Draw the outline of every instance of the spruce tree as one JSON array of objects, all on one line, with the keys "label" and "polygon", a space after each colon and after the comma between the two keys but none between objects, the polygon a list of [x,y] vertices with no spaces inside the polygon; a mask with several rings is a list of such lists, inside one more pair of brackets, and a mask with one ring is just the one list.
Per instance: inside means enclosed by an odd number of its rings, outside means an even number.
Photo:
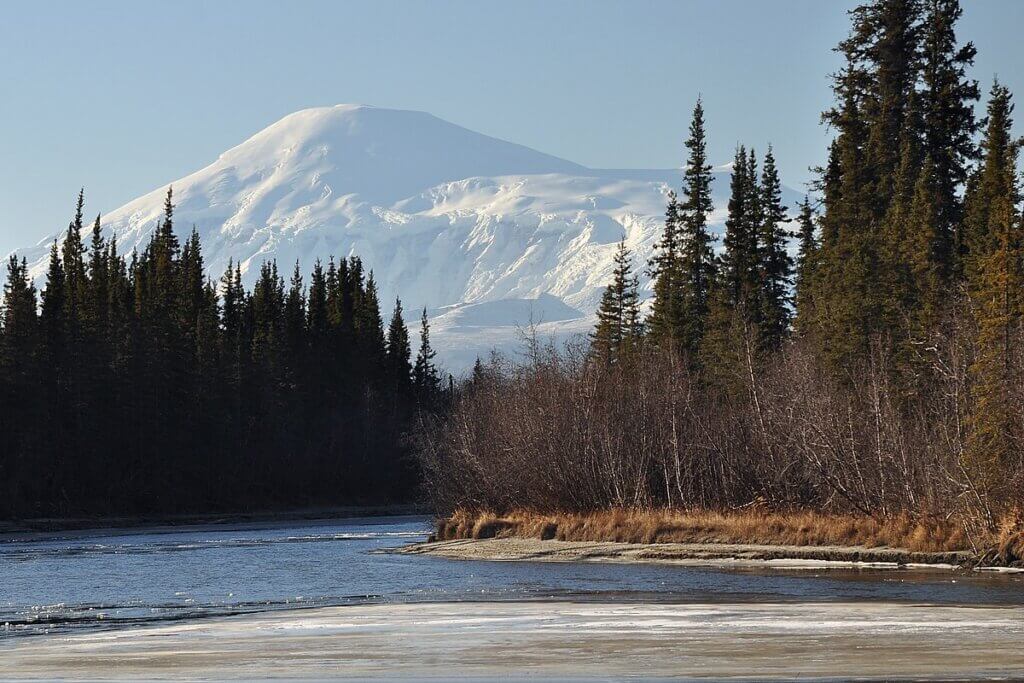
[{"label": "spruce tree", "polygon": [[917,177],[902,184],[904,200],[897,220],[892,213],[901,189],[899,167],[912,168],[904,151],[921,134],[917,127],[916,85],[919,80],[922,6],[919,0],[876,0],[853,9],[851,35],[837,46],[846,63],[833,78],[834,106],[822,117],[837,133],[823,180],[824,213],[821,218],[822,241],[814,326],[819,348],[834,367],[847,367],[850,361],[865,357],[875,342],[902,335],[899,296],[907,277],[901,270],[902,233],[906,228],[907,199]]},{"label": "spruce tree", "polygon": [[1015,143],[1012,138],[1012,114],[1014,107],[1010,91],[997,80],[992,87],[987,108],[987,125],[981,144],[981,164],[971,181],[968,191],[964,232],[965,236],[965,273],[970,280],[978,282],[982,262],[998,248],[999,237],[993,234],[991,217],[993,205],[1007,195],[1016,170],[1011,161]]},{"label": "spruce tree", "polygon": [[898,165],[901,133],[909,100],[912,96],[918,73],[921,9],[919,0],[876,0],[853,11],[854,23],[853,31],[845,46],[849,52],[864,63],[871,76],[865,95],[863,112],[868,122],[865,156],[868,180],[873,190],[869,198],[870,219],[876,227],[885,216],[892,197],[894,172]]},{"label": "spruce tree", "polygon": [[683,282],[680,237],[680,217],[678,200],[674,191],[669,191],[662,237],[655,246],[655,256],[649,261],[650,274],[654,281],[654,288],[651,312],[646,325],[651,342],[658,347],[676,352],[683,337],[684,317],[682,287]]},{"label": "spruce tree", "polygon": [[408,330],[404,321],[402,305],[400,299],[396,298],[394,310],[389,325],[387,339],[387,375],[397,391],[407,390],[411,384],[411,348]]},{"label": "spruce tree", "polygon": [[[885,321],[882,328],[894,330],[916,314],[919,298],[915,286],[912,263],[930,261],[930,245],[922,251],[911,226],[911,213],[916,189],[923,162],[922,124],[915,96],[907,104],[907,119],[902,130],[898,164],[892,184],[893,194],[880,230],[878,286],[888,294],[881,299],[880,309]],[[902,336],[909,330],[900,330]]]},{"label": "spruce tree", "polygon": [[434,362],[435,352],[430,344],[429,333],[429,324],[426,307],[424,307],[421,317],[420,345],[418,350],[413,369],[413,385],[421,403],[426,405],[437,396],[440,391],[440,378]]},{"label": "spruce tree", "polygon": [[251,301],[253,324],[252,355],[260,370],[275,382],[281,381],[283,375],[284,284],[278,273],[275,260],[262,263],[259,276],[254,287]]},{"label": "spruce tree", "polygon": [[[308,297],[306,328],[309,333],[311,343],[317,346],[326,343],[328,328],[327,283],[322,263],[318,259],[315,263],[312,271]],[[227,315],[227,306],[225,302],[225,318]]]},{"label": "spruce tree", "polygon": [[86,250],[82,240],[83,223],[84,189],[78,193],[74,218],[68,227],[62,247],[61,254],[65,277],[65,284],[67,295],[64,301],[65,312],[69,325],[76,325],[82,313],[82,309],[86,296],[87,273],[84,258]]},{"label": "spruce tree", "polygon": [[361,370],[365,375],[373,380],[380,379],[385,369],[386,355],[386,342],[375,279],[372,270],[366,280],[366,287],[356,306],[355,315],[355,328],[358,342]]},{"label": "spruce tree", "polygon": [[707,225],[708,217],[713,209],[711,186],[713,181],[712,168],[707,158],[703,103],[699,98],[694,109],[688,137],[685,144],[689,154],[685,168],[682,191],[683,200],[679,210],[680,287],[682,336],[679,342],[678,351],[691,357],[695,355],[703,336],[708,312],[708,300],[717,272],[711,237]]},{"label": "spruce tree", "polygon": [[44,463],[44,437],[55,427],[44,413],[47,401],[54,397],[41,392],[40,377],[43,370],[40,355],[42,333],[37,316],[37,293],[29,278],[26,262],[13,255],[7,260],[7,275],[0,304],[0,409],[4,422],[4,446],[0,451],[0,514],[9,519],[39,513],[38,506],[46,500],[44,481],[52,481],[53,472]]},{"label": "spruce tree", "polygon": [[100,215],[97,215],[92,227],[87,272],[88,288],[86,316],[89,320],[91,327],[91,334],[96,335],[102,333],[105,323],[109,285],[108,280],[107,245],[102,236]]},{"label": "spruce tree", "polygon": [[41,311],[42,323],[46,329],[46,335],[49,357],[47,361],[55,366],[61,362],[67,331],[67,325],[66,321],[67,309],[65,302],[68,297],[64,267],[60,258],[56,239],[51,246],[45,287],[42,296],[42,307]]},{"label": "spruce tree", "polygon": [[603,362],[611,364],[619,361],[638,347],[643,334],[640,318],[638,287],[640,283],[632,270],[632,256],[623,239],[619,244],[614,260],[613,278],[604,291],[597,313],[598,321],[595,329],[591,336],[592,353]]},{"label": "spruce tree", "polygon": [[977,128],[974,113],[974,103],[980,99],[979,83],[966,77],[966,72],[973,64],[977,52],[973,44],[958,45],[955,26],[963,13],[958,0],[924,0],[925,15],[921,31],[922,64],[921,69],[925,151],[934,168],[936,207],[936,233],[950,243],[950,272],[962,274],[961,259],[967,248],[962,230],[963,206],[958,193],[968,177],[968,165],[976,156],[974,138]]},{"label": "spruce tree", "polygon": [[943,185],[939,180],[933,159],[929,155],[925,159],[915,184],[909,212],[906,218],[907,230],[903,263],[908,270],[909,278],[905,315],[912,321],[912,335],[919,338],[938,323],[942,311],[949,301],[949,283],[951,259],[950,242],[951,234],[946,233],[943,223],[942,208],[944,200]]},{"label": "spruce tree", "polygon": [[751,283],[758,283],[759,273],[757,263],[761,260],[759,236],[764,218],[764,211],[760,189],[760,185],[757,156],[754,149],[750,147],[746,167],[747,177],[746,184],[744,217],[747,223],[746,232],[750,240],[748,248],[752,258],[753,264],[750,276]]},{"label": "spruce tree", "polygon": [[470,380],[471,385],[475,387],[480,386],[486,377],[486,370],[479,356],[475,360],[471,373]]},{"label": "spruce tree", "polygon": [[294,366],[304,354],[302,346],[305,335],[305,313],[306,301],[300,264],[297,259],[290,281],[284,309],[284,333],[287,356],[291,359]]},{"label": "spruce tree", "polygon": [[1024,246],[1021,221],[1018,209],[1020,198],[1017,176],[1018,142],[1011,139],[1013,103],[1008,89],[996,82],[988,107],[988,122],[982,147],[983,159],[969,208],[968,239],[968,287],[976,319],[976,355],[969,372],[973,381],[965,464],[982,490],[991,493],[1007,481],[1009,459],[1023,437],[1018,408],[1010,390],[1020,379],[1014,376],[1015,340],[1019,333],[1024,312]]},{"label": "spruce tree", "polygon": [[243,358],[245,351],[245,293],[241,287],[240,267],[230,259],[221,280],[222,318],[222,356],[225,362],[225,375],[228,385],[226,389],[238,409],[237,402],[242,382]]},{"label": "spruce tree", "polygon": [[726,232],[723,239],[724,251],[721,256],[718,277],[711,289],[705,333],[700,344],[700,364],[709,383],[728,394],[742,390],[750,373],[753,353],[759,355],[757,340],[760,318],[761,258],[758,239],[762,215],[756,166],[756,157],[741,146],[736,150],[731,176]]},{"label": "spruce tree", "polygon": [[744,147],[738,146],[732,168],[728,212],[723,240],[724,252],[721,258],[721,282],[726,291],[726,300],[729,305],[746,307],[750,303],[758,285],[755,219],[749,214],[754,207],[751,196],[756,189],[756,185],[752,187],[748,156]]},{"label": "spruce tree", "polygon": [[799,244],[795,273],[795,313],[794,326],[798,334],[805,335],[811,331],[814,317],[814,284],[819,248],[813,210],[808,196],[799,206],[800,212],[797,219]]},{"label": "spruce tree", "polygon": [[37,291],[29,278],[27,264],[24,259],[20,260],[12,254],[7,261],[6,280],[3,289],[3,295],[0,299],[0,330],[3,334],[0,349],[0,362],[3,362],[8,370],[15,370],[18,363],[34,354],[38,349]]},{"label": "spruce tree", "polygon": [[[343,301],[344,297],[343,290],[347,283],[343,274],[339,273],[333,255],[329,260],[325,278],[327,317],[328,325],[336,332],[340,329],[342,322]],[[343,267],[346,262],[342,259]]]},{"label": "spruce tree", "polygon": [[856,52],[844,43],[847,63],[834,77],[833,88],[837,101],[837,106],[825,114],[824,118],[837,132],[823,179],[824,214],[822,218],[822,241],[819,265],[821,275],[814,293],[816,302],[815,337],[824,359],[837,368],[846,367],[851,360],[865,356],[880,320],[880,301],[883,295],[876,285],[879,278],[879,230],[872,223],[876,200],[872,169],[867,161],[868,125],[861,106],[866,97],[864,83],[871,78]]},{"label": "spruce tree", "polygon": [[790,220],[787,214],[787,208],[782,202],[781,184],[771,146],[765,156],[761,183],[754,194],[760,197],[760,209],[756,253],[759,257],[761,287],[758,299],[761,306],[759,321],[762,348],[772,351],[780,346],[788,331],[790,322],[790,291],[793,267],[793,263],[788,251],[789,233],[785,226]]},{"label": "spruce tree", "polygon": [[0,361],[5,377],[9,379],[14,375],[20,376],[23,382],[19,382],[19,386],[23,386],[24,382],[35,382],[37,378],[33,376],[34,363],[29,360],[35,358],[39,350],[39,322],[37,314],[37,292],[29,277],[27,264],[23,258],[20,262],[14,254],[7,259],[6,279],[0,305]]}]

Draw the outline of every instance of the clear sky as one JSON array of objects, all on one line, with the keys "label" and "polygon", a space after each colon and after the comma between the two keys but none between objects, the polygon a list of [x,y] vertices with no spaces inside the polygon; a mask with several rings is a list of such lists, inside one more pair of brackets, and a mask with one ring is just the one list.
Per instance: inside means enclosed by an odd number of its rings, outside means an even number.
[{"label": "clear sky", "polygon": [[[847,32],[846,10],[855,3],[844,0],[635,0],[405,1],[217,0],[48,2],[41,0],[4,0],[0,27],[0,253],[33,243],[67,226],[77,188],[85,185],[89,212],[108,211],[141,194],[208,164],[220,153],[293,110],[345,102],[422,110],[466,127],[595,167],[669,168],[682,164],[681,144],[696,95],[705,97],[713,163],[728,162],[737,141],[759,148],[773,142],[785,182],[800,189],[809,177],[807,167],[821,162],[828,133],[818,125],[818,114],[829,102],[827,74],[838,65],[831,49]],[[980,53],[975,73],[986,91],[995,73],[1016,92],[1024,92],[1024,0],[966,0],[960,36],[977,43]]]}]

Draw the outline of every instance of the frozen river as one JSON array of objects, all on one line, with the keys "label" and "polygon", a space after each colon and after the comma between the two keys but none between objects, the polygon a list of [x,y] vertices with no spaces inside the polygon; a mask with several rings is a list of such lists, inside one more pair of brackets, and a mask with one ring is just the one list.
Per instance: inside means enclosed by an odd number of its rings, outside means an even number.
[{"label": "frozen river", "polygon": [[385,552],[392,547],[426,538],[428,519],[404,517],[238,527],[205,526],[181,530],[78,533],[57,537],[9,539],[0,545],[0,677],[145,678],[308,677],[400,675],[414,678],[460,674],[485,678],[516,674],[560,678],[638,674],[653,678],[720,676],[844,677],[853,675],[962,677],[1024,675],[1024,581],[1013,575],[974,575],[944,571],[743,571],[650,565],[462,561]]}]

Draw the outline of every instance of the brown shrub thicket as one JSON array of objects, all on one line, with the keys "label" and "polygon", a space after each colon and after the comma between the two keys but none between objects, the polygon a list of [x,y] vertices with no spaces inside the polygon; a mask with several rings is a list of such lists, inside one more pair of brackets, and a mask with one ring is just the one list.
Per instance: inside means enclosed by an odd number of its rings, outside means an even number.
[{"label": "brown shrub thicket", "polygon": [[[878,529],[902,525],[901,539],[921,548],[969,547],[977,549],[1001,536],[1008,545],[1022,545],[1014,511],[1022,481],[1021,456],[1005,465],[999,486],[979,483],[964,459],[964,424],[970,400],[967,366],[970,353],[958,344],[922,345],[904,365],[927,374],[927,390],[915,390],[915,378],[896,374],[881,360],[871,359],[839,376],[824,371],[798,339],[767,361],[749,365],[750,371],[726,392],[695,373],[676,357],[653,350],[639,351],[614,363],[594,362],[583,344],[559,350],[533,346],[528,362],[516,364],[495,358],[464,384],[450,415],[421,425],[419,449],[426,490],[440,512],[471,511],[567,513],[614,509],[732,511],[754,508],[791,515],[807,510],[826,514],[828,532],[816,526],[797,533],[794,542],[841,542],[846,532],[834,521],[859,518],[874,531],[853,533],[850,538],[869,543],[886,535]],[[735,540],[756,538],[765,518],[755,517],[747,531],[730,536]],[[660,535],[641,525],[623,533],[634,539]],[[878,352],[877,359],[890,358],[894,354]]]}]

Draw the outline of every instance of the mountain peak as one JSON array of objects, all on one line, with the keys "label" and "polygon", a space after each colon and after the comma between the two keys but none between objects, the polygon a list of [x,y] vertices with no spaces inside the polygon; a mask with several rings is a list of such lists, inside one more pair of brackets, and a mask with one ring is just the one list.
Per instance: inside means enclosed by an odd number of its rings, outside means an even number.
[{"label": "mountain peak", "polygon": [[360,200],[389,206],[397,201],[445,182],[480,176],[553,173],[578,173],[584,170],[581,166],[526,147],[480,134],[421,111],[381,108],[363,104],[341,104],[305,109],[289,114],[223,154],[208,171],[216,173],[228,172],[242,179],[309,170],[334,195],[359,195]]},{"label": "mountain peak", "polygon": [[[315,261],[359,255],[375,274],[383,303],[400,295],[408,310],[480,303],[481,307],[452,309],[438,320],[437,349],[454,364],[471,359],[468,350],[486,355],[488,346],[514,344],[524,314],[543,310],[542,325],[556,333],[585,330],[613,270],[616,243],[625,237],[646,293],[651,285],[643,265],[651,256],[662,227],[666,188],[679,186],[681,170],[597,170],[466,129],[424,112],[346,104],[300,110],[279,120],[228,151],[207,167],[174,182],[175,224],[182,230],[198,229],[210,275],[217,278],[232,261],[250,283],[262,262],[274,259],[287,267],[298,260],[307,274]],[[121,249],[143,248],[163,213],[166,184],[104,216],[104,232],[116,234]],[[48,262],[48,243],[20,252],[29,260],[32,278],[43,280]],[[716,229],[723,223],[728,183],[716,183],[713,192],[718,209],[710,218]],[[795,194],[788,192],[786,200],[793,207]],[[447,354],[463,350],[462,358]]]}]

